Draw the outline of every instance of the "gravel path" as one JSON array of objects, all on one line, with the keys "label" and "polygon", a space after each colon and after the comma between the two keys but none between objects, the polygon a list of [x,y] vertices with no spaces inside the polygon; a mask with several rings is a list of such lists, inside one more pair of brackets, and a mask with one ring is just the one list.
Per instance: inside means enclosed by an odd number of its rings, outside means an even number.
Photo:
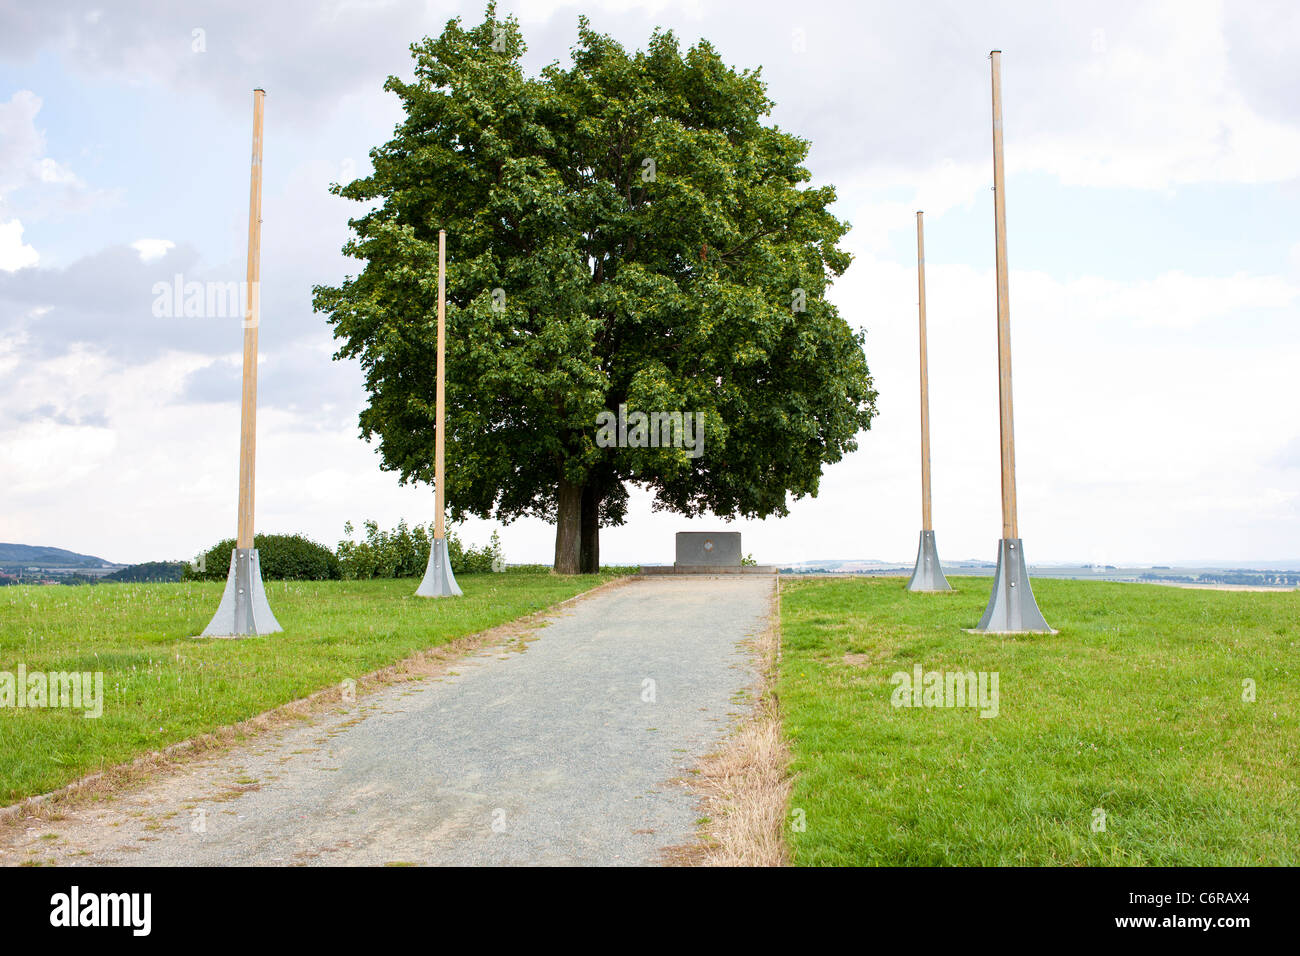
[{"label": "gravel path", "polygon": [[392,686],[361,699],[351,709],[265,736],[223,755],[197,761],[112,800],[31,829],[4,861],[40,860],[72,864],[240,865],[249,864],[654,864],[664,849],[694,841],[697,801],[679,781],[698,759],[715,748],[744,709],[736,699],[756,679],[748,652],[738,644],[767,626],[776,578],[764,576],[649,577],[594,594],[558,612],[525,642],[491,647],[459,663],[444,676]]}]

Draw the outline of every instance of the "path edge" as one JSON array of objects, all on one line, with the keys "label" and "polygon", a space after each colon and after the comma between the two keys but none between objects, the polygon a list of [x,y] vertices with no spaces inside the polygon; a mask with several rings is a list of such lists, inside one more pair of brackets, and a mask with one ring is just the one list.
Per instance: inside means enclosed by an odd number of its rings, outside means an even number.
[{"label": "path edge", "polygon": [[785,838],[786,811],[794,778],[790,772],[791,754],[784,731],[777,685],[781,661],[781,582],[778,576],[771,599],[767,625],[761,633],[745,640],[758,676],[750,688],[753,700],[749,713],[742,717],[718,750],[703,757],[682,784],[697,797],[701,820],[693,843],[668,848],[662,852],[662,863],[671,866],[710,866],[779,867],[791,864],[791,853]]},{"label": "path edge", "polygon": [[[319,717],[344,702],[342,686],[332,685],[232,724],[226,725],[91,773],[50,792],[34,795],[0,808],[0,853],[19,824],[34,819],[52,819],[62,811],[76,809],[138,787],[201,758],[218,755],[259,736]],[[359,698],[396,684],[436,677],[479,650],[526,637],[568,606],[598,594],[624,586],[637,579],[633,573],[614,578],[564,600],[515,619],[409,655],[355,680],[355,695]]]}]

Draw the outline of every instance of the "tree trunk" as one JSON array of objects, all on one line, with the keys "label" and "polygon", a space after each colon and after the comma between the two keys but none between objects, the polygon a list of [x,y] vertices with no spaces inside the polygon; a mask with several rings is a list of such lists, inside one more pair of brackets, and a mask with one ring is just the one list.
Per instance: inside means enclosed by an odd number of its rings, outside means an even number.
[{"label": "tree trunk", "polygon": [[559,574],[575,574],[580,572],[580,546],[582,526],[582,487],[561,479],[557,492],[557,522],[555,555],[553,571]]},{"label": "tree trunk", "polygon": [[600,569],[599,542],[600,514],[600,506],[603,496],[597,486],[590,481],[583,489],[581,503],[581,524],[580,567],[581,573],[588,574],[598,573]]}]

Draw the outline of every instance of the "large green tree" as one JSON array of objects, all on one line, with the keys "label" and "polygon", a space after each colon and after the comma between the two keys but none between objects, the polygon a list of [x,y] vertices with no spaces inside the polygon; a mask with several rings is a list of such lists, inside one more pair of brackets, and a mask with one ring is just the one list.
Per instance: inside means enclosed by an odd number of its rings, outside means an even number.
[{"label": "large green tree", "polygon": [[[816,494],[822,469],[856,448],[856,434],[871,425],[876,396],[862,349],[864,335],[851,329],[824,295],[852,258],[837,246],[849,227],[828,212],[835,190],[808,187],[807,141],[762,122],[772,106],[758,71],[735,71],[704,41],[683,52],[672,32],[655,31],[645,51],[632,54],[581,19],[571,62],[525,75],[520,27],[488,6],[485,22],[469,30],[453,19],[441,35],[413,45],[414,82],[388,78],[407,115],[388,143],[371,151],[373,174],[332,190],[367,205],[343,251],[367,264],[337,287],[317,287],[315,301],[342,343],[336,358],[359,358],[370,397],[359,423],[366,439],[378,438],[382,464],[408,482],[433,480],[437,233],[448,230],[447,497],[453,516],[542,517],[557,522],[555,571],[596,570],[600,527],[623,522],[631,482],[652,490],[656,506],[684,514],[759,517],[787,514],[788,500]],[[597,441],[600,415],[623,407],[635,411],[690,411],[703,424],[701,447],[604,447]]]}]

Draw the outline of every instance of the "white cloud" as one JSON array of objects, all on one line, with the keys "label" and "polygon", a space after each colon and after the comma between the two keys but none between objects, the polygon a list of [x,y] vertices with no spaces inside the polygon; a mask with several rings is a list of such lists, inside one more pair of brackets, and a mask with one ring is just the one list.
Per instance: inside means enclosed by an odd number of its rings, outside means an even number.
[{"label": "white cloud", "polygon": [[104,197],[104,193],[93,190],[68,166],[47,155],[45,133],[36,126],[36,118],[43,105],[43,100],[29,89],[13,92],[8,102],[0,102],[0,203],[22,212],[27,217],[82,209]]},{"label": "white cloud", "polygon": [[[992,168],[947,159],[923,170],[901,167],[865,170],[856,175],[836,178],[837,212],[851,221],[853,228],[852,242],[872,253],[881,254],[891,248],[891,234],[900,231],[914,231],[915,211],[923,211],[927,222],[932,222],[953,209],[971,206],[981,189],[988,189]],[[882,195],[908,195],[906,199],[878,199]]]},{"label": "white cloud", "polygon": [[142,262],[148,262],[162,257],[176,245],[171,241],[166,239],[157,239],[143,238],[134,241],[130,245],[139,255]]},{"label": "white cloud", "polygon": [[1300,296],[1300,288],[1280,276],[1236,274],[1226,277],[1195,276],[1174,270],[1153,278],[1134,282],[1121,282],[1088,276],[1061,286],[1044,275],[1029,279],[1037,285],[1044,303],[1050,302],[1054,314],[1068,316],[1072,322],[1096,330],[1103,323],[1134,328],[1155,327],[1186,329],[1206,325],[1217,319],[1243,323],[1249,321],[1257,310],[1281,310],[1292,306]]},{"label": "white cloud", "polygon": [[32,246],[23,242],[23,226],[19,220],[15,219],[6,222],[0,222],[0,270],[12,272],[25,267],[35,265],[39,262],[39,254]]},{"label": "white cloud", "polygon": [[44,154],[46,145],[44,133],[36,128],[35,119],[42,106],[42,99],[29,90],[20,90],[12,94],[8,103],[0,103],[0,196],[19,188],[37,183],[81,185],[80,181],[70,169]]},{"label": "white cloud", "polygon": [[1135,20],[1121,33],[1108,33],[1105,47],[1074,74],[1070,98],[1061,102],[1063,119],[1041,134],[1026,122],[1017,122],[1016,102],[1034,95],[1024,87],[1032,79],[1017,74],[1014,58],[1005,65],[1008,169],[1047,171],[1068,185],[1169,189],[1183,184],[1279,182],[1300,175],[1300,130],[1295,125],[1260,114],[1234,82],[1221,2],[1150,4],[1136,8]]},{"label": "white cloud", "polygon": [[46,420],[33,422],[8,430],[3,439],[6,452],[0,471],[0,479],[14,496],[33,494],[49,496],[72,487],[84,488],[86,479],[108,464],[116,445],[116,436],[111,429],[71,425]]}]

